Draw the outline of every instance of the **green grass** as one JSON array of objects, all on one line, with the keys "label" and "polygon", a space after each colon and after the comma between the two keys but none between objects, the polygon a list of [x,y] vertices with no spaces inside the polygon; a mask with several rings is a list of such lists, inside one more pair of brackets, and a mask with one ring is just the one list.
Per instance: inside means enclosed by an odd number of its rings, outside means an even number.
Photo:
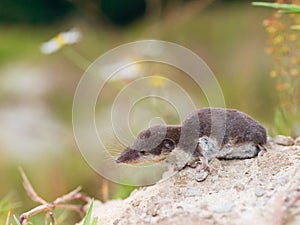
[{"label": "green grass", "polygon": [[12,196],[9,194],[7,195],[3,198],[0,201],[0,215],[3,214],[7,213],[8,212],[12,209],[16,208],[19,205],[15,203],[12,203]]},{"label": "green grass", "polygon": [[[0,224],[10,225],[11,217],[11,212],[19,206],[21,204],[15,203],[14,203],[12,199],[12,195],[10,194],[8,194],[0,200]],[[19,225],[18,219],[17,222],[15,224]],[[15,214],[13,217],[15,218]],[[5,220],[5,224],[4,222]]]},{"label": "green grass", "polygon": [[11,214],[9,210],[6,220],[5,225],[21,225],[18,219],[17,219],[15,215],[13,215],[14,223],[11,222]]},{"label": "green grass", "polygon": [[281,13],[300,13],[300,7],[299,5],[289,4],[270,3],[264,2],[253,2],[252,5],[255,6],[259,6],[271,8],[277,9],[281,9],[278,11]]},{"label": "green grass", "polygon": [[94,199],[92,199],[86,215],[83,222],[83,225],[96,225],[97,223],[98,219],[97,217],[93,217],[92,219],[92,213],[94,201]]}]

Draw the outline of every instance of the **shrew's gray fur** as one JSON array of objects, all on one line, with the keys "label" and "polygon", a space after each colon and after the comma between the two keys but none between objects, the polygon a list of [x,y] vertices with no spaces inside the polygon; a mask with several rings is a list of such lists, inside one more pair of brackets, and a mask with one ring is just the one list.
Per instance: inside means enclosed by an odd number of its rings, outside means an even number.
[{"label": "shrew's gray fur", "polygon": [[122,163],[132,163],[155,162],[164,160],[174,165],[178,169],[191,164],[196,161],[201,161],[204,167],[202,168],[208,168],[207,162],[213,158],[233,159],[236,158],[248,158],[256,156],[261,150],[265,150],[265,146],[267,139],[266,130],[260,123],[244,113],[233,109],[213,108],[203,108],[194,111],[184,120],[181,126],[169,125],[159,125],[148,128],[140,133],[133,144],[124,150],[115,162]]}]

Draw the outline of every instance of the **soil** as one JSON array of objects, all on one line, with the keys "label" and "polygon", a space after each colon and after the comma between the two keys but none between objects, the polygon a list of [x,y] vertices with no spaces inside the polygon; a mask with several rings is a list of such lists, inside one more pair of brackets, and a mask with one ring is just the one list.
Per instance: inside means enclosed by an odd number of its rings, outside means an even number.
[{"label": "soil", "polygon": [[126,200],[114,200],[103,203],[95,200],[93,214],[98,217],[98,224],[111,224],[115,225],[134,224],[156,224],[165,225],[169,224],[204,225],[215,225],[219,224],[234,225],[285,225],[300,225],[300,146],[295,142],[286,142],[289,146],[282,145],[282,135],[279,142],[276,138],[269,140],[268,152],[261,156],[252,159],[238,160],[212,160],[211,165],[211,173],[204,182],[198,182],[194,180],[195,172],[193,168],[186,168],[170,178],[152,186],[136,189]]}]

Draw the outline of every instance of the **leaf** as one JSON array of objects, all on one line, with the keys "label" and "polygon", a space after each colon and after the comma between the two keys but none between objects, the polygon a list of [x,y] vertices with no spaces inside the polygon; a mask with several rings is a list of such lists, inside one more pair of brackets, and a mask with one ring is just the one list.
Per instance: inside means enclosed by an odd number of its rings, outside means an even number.
[{"label": "leaf", "polygon": [[300,25],[294,25],[289,28],[296,30],[300,30]]},{"label": "leaf", "polygon": [[268,8],[282,9],[281,12],[282,13],[300,13],[300,7],[299,5],[289,4],[272,3],[260,2],[252,2],[252,5],[255,6],[270,7]]},{"label": "leaf", "polygon": [[88,210],[84,220],[83,225],[90,225],[91,220],[92,212],[93,207],[94,199],[92,199]]},{"label": "leaf", "polygon": [[282,14],[285,14],[283,13],[288,14],[299,14],[300,12],[300,10],[298,9],[292,9],[290,10],[279,10],[278,12]]},{"label": "leaf", "polygon": [[10,216],[10,212],[9,210],[7,217],[5,225],[9,225]]}]

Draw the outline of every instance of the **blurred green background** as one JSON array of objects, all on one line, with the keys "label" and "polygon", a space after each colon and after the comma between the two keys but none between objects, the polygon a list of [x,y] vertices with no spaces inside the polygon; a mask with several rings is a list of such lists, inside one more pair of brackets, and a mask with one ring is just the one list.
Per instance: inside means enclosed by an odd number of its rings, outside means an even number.
[{"label": "blurred green background", "polygon": [[[73,50],[91,62],[107,51],[119,45],[142,39],[158,39],[177,43],[190,49],[199,55],[209,66],[217,77],[223,91],[227,107],[239,109],[249,114],[261,122],[272,132],[274,112],[277,102],[273,80],[268,76],[271,69],[271,58],[264,53],[266,35],[261,23],[271,14],[271,10],[251,7],[250,1],[233,1],[145,0],[130,0],[125,1],[111,0],[82,1],[78,0],[67,1],[61,0],[1,0],[0,5],[0,184],[0,200],[10,193],[13,201],[21,204],[13,211],[17,215],[37,205],[29,200],[22,186],[17,166],[22,166],[38,193],[50,201],[80,185],[86,193],[99,199],[106,200],[103,188],[103,178],[91,169],[81,155],[76,145],[72,130],[72,103],[75,90],[83,72],[70,58]],[[50,55],[41,55],[39,48],[41,44],[62,31],[70,30],[74,26],[82,31],[82,40],[78,43]],[[121,197],[129,193],[128,188],[109,182],[108,198]],[[63,224],[71,224],[79,218],[74,213],[74,218],[66,220]]]}]

